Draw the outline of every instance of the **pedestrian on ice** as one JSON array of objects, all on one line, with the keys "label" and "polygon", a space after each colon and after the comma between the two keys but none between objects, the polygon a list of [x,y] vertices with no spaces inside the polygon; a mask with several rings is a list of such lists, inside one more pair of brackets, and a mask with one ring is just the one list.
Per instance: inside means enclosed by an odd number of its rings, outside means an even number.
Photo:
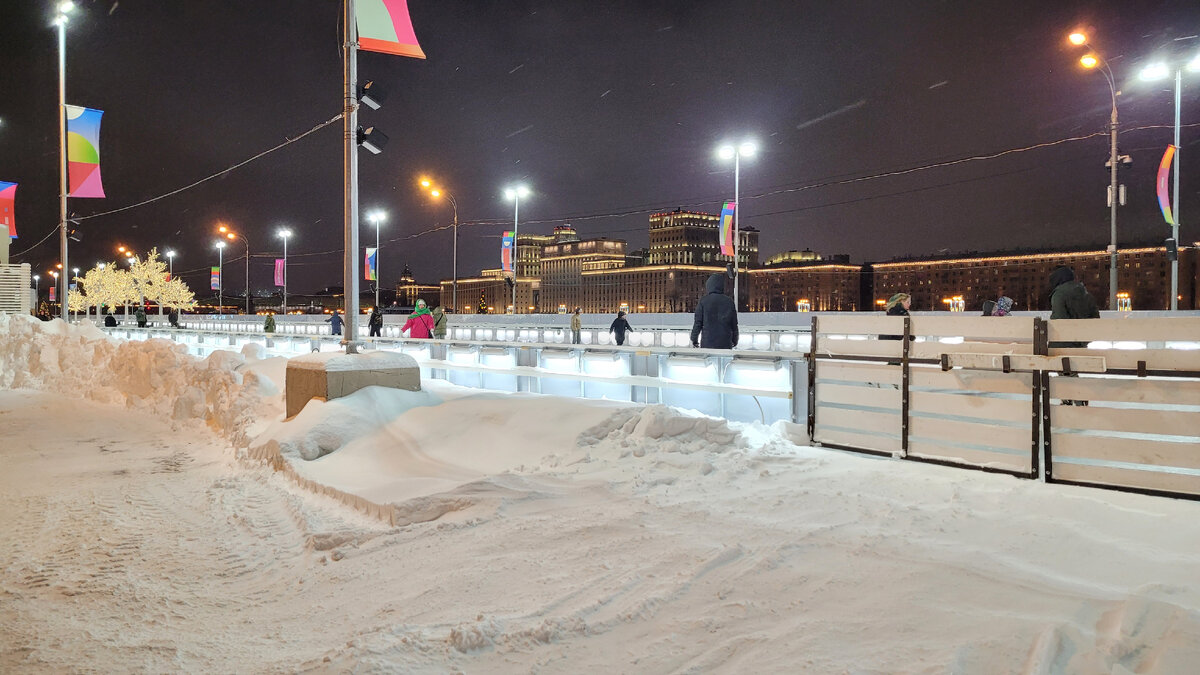
[{"label": "pedestrian on ice", "polygon": [[434,322],[433,338],[437,339],[445,339],[447,332],[448,317],[443,307],[439,305],[432,310],[432,315]]},{"label": "pedestrian on ice", "polygon": [[625,318],[626,314],[624,311],[619,311],[617,317],[612,323],[610,327],[610,333],[615,335],[615,339],[618,346],[623,345],[626,333],[632,330],[631,326]]},{"label": "pedestrian on ice", "polygon": [[173,306],[168,314],[169,325],[175,328],[180,328],[179,321],[179,309]]},{"label": "pedestrian on ice", "polygon": [[343,320],[337,309],[334,309],[332,315],[324,321],[331,323],[331,335],[342,335],[342,330]]},{"label": "pedestrian on ice", "polygon": [[692,346],[713,349],[731,349],[738,344],[739,337],[737,311],[734,300],[725,294],[725,274],[711,274],[705,283],[706,293],[700,300],[696,308],[694,322],[690,335]]},{"label": "pedestrian on ice", "polygon": [[368,319],[369,333],[369,337],[381,337],[381,331],[383,324],[383,316],[378,306],[373,307]]},{"label": "pedestrian on ice", "polygon": [[988,299],[990,300],[985,300],[982,304],[982,316],[992,316],[996,306],[996,301]]},{"label": "pedestrian on ice", "polygon": [[104,321],[104,326],[107,328],[117,327],[118,323],[111,309],[110,309],[106,315]]},{"label": "pedestrian on ice", "polygon": [[264,333],[273,334],[276,329],[276,324],[274,316],[272,312],[268,312],[264,322]]},{"label": "pedestrian on ice", "polygon": [[145,311],[143,307],[139,306],[135,313],[137,327],[141,328],[145,328],[147,325],[147,319]]},{"label": "pedestrian on ice", "polygon": [[581,344],[581,331],[582,327],[581,314],[581,307],[576,307],[571,319],[570,326],[572,334],[572,344]]},{"label": "pedestrian on ice", "polygon": [[1007,316],[1009,315],[1014,304],[1013,300],[1007,296],[1002,296],[996,300],[992,313],[992,316]]},{"label": "pedestrian on ice", "polygon": [[415,338],[426,339],[432,336],[435,325],[434,320],[430,312],[427,308],[427,303],[423,300],[418,300],[414,311],[408,318],[402,328],[402,332],[407,332],[411,338]]}]

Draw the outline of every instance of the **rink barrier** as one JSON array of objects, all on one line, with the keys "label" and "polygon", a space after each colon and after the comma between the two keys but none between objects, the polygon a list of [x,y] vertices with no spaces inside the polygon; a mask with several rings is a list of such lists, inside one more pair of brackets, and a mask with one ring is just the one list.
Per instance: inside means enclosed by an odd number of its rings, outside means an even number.
[{"label": "rink barrier", "polygon": [[[1196,317],[1077,320],[1045,320],[1038,317],[830,316],[815,318],[809,360],[808,429],[811,440],[824,446],[1064,483],[1194,499],[1200,498],[1200,320]],[[1087,343],[1087,348],[1049,346],[1061,342]]]}]

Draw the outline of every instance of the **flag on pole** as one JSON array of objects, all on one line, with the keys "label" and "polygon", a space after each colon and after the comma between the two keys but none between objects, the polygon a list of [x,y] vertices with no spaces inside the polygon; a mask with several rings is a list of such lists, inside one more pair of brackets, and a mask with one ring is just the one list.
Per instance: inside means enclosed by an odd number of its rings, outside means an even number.
[{"label": "flag on pole", "polygon": [[377,253],[378,249],[367,247],[366,252],[364,268],[364,280],[377,281]]},{"label": "flag on pole", "polygon": [[221,288],[220,269],[219,267],[211,267],[210,285],[212,290],[218,290]]},{"label": "flag on pole", "polygon": [[417,41],[407,6],[407,0],[358,0],[355,11],[358,33],[359,49],[424,59],[425,55]]},{"label": "flag on pole", "polygon": [[66,105],[69,187],[68,196],[79,198],[104,198],[99,163],[99,139],[102,111],[83,107]]},{"label": "flag on pole", "polygon": [[719,226],[719,244],[721,254],[731,256],[735,255],[734,246],[734,216],[736,209],[736,202],[725,202],[720,215]]},{"label": "flag on pole", "polygon": [[514,243],[512,231],[505,231],[503,235],[501,255],[502,271],[511,273],[513,270],[513,247]]},{"label": "flag on pole", "polygon": [[1169,145],[1162,158],[1157,175],[1157,195],[1161,211],[1167,224],[1176,224],[1171,208],[1168,184],[1173,158],[1176,151],[1176,146]]},{"label": "flag on pole", "polygon": [[10,238],[17,238],[15,223],[15,195],[18,184],[9,182],[0,181],[0,225],[7,226]]},{"label": "flag on pole", "polygon": [[56,302],[56,285],[51,285],[49,288],[49,302]]},{"label": "flag on pole", "polygon": [[281,258],[275,260],[275,266],[274,279],[275,285],[280,287],[284,286],[284,272],[285,260]]}]

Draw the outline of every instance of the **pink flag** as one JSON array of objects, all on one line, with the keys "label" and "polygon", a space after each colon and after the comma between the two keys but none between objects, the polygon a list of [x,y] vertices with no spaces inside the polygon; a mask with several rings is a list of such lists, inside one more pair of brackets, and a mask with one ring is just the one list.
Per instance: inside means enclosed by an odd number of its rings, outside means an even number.
[{"label": "pink flag", "polygon": [[274,279],[275,285],[281,287],[285,285],[284,281],[285,277],[285,259],[275,259],[275,268]]}]

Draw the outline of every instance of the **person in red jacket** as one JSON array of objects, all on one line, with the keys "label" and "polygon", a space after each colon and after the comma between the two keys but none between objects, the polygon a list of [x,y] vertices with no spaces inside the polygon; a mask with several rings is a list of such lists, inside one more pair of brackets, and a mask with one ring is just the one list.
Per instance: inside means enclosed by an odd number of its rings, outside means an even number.
[{"label": "person in red jacket", "polygon": [[434,328],[434,320],[424,300],[418,300],[416,306],[415,310],[409,317],[402,328],[402,332],[407,331],[411,338],[431,338]]}]

